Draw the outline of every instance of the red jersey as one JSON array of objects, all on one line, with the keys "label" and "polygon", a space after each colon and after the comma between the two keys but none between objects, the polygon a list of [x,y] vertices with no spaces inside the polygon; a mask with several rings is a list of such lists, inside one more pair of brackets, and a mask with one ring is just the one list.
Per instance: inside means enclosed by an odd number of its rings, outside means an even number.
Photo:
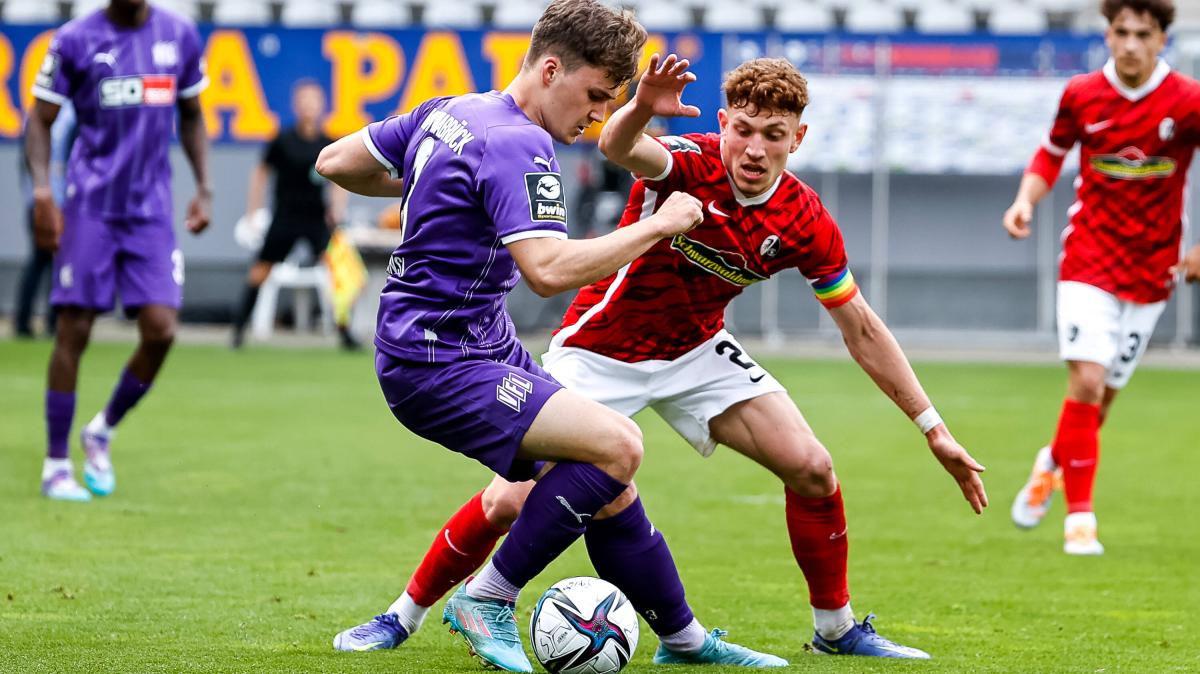
[{"label": "red jersey", "polygon": [[691,231],[663,240],[614,275],[580,289],[552,343],[558,346],[580,347],[625,362],[675,359],[707,341],[723,328],[726,305],[747,287],[785,269],[796,268],[808,279],[821,302],[832,308],[851,300],[859,292],[850,273],[841,232],[813,190],[786,170],[771,189],[755,197],[745,197],[733,184],[722,161],[717,133],[658,138],[670,152],[667,170],[655,179],[639,179],[632,189],[620,226],[626,226],[650,216],[673,191],[684,191],[703,201],[704,221]]},{"label": "red jersey", "polygon": [[1100,71],[1073,77],[1065,89],[1055,123],[1042,149],[1060,159],[1078,142],[1081,146],[1080,175],[1076,182],[1077,201],[1069,208],[1070,223],[1064,232],[1060,279],[1090,284],[1130,302],[1147,303],[1167,300],[1175,282],[1168,269],[1179,260],[1187,173],[1200,137],[1200,83],[1174,72],[1161,60],[1150,79],[1138,89],[1130,89],[1119,80],[1112,60]]}]

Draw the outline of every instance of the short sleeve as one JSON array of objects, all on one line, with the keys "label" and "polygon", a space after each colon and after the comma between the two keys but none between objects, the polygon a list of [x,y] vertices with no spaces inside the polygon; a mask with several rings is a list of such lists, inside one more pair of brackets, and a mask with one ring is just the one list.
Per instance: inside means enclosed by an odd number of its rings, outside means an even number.
[{"label": "short sleeve", "polygon": [[808,193],[801,196],[800,223],[799,231],[804,232],[806,240],[797,267],[806,279],[818,300],[828,309],[836,308],[848,302],[858,294],[858,288],[849,266],[843,238],[839,227],[815,194]]},{"label": "short sleeve", "polygon": [[687,184],[689,176],[693,177],[704,170],[705,164],[704,151],[701,144],[705,139],[704,134],[690,134],[682,136],[663,136],[655,138],[668,152],[668,162],[663,172],[656,176],[644,176],[645,180],[656,190],[671,189],[678,189],[680,185]]},{"label": "short sleeve", "polygon": [[77,86],[79,69],[77,65],[78,49],[71,37],[60,30],[53,38],[41,65],[35,77],[32,92],[35,98],[62,106],[69,102],[74,94]]},{"label": "short sleeve", "polygon": [[1079,137],[1076,113],[1073,108],[1073,91],[1076,80],[1072,80],[1065,89],[1061,99],[1054,123],[1049,133],[1043,142],[1042,147],[1051,154],[1060,157],[1065,156],[1077,142]]},{"label": "short sleeve", "polygon": [[490,130],[477,175],[477,184],[484,206],[495,225],[501,241],[505,245],[531,238],[567,238],[567,208],[563,182],[550,137],[540,127],[530,126],[501,127]]},{"label": "short sleeve", "polygon": [[374,158],[387,169],[392,178],[399,178],[408,144],[416,128],[424,106],[421,106],[409,113],[392,116],[364,127],[360,133],[363,143]]},{"label": "short sleeve", "polygon": [[181,50],[182,54],[179,91],[178,98],[187,99],[196,97],[210,84],[207,78],[202,46],[198,30],[194,24],[188,23],[184,29],[181,41]]},{"label": "short sleeve", "polygon": [[279,170],[282,158],[281,135],[278,135],[268,143],[264,150],[262,158],[262,163],[276,170]]}]

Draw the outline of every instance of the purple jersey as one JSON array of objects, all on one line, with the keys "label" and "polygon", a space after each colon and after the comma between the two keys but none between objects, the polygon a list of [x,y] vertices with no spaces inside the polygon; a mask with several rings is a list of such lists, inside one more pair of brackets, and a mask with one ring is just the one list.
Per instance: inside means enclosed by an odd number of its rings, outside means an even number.
[{"label": "purple jersey", "polygon": [[360,136],[368,149],[394,176],[403,178],[406,193],[401,205],[402,242],[393,254],[381,298],[376,339],[376,347],[396,358],[415,362],[441,363],[472,359],[494,359],[509,352],[516,340],[515,329],[505,307],[505,298],[521,278],[507,245],[527,238],[567,238],[565,196],[551,137],[543,128],[531,122],[508,94],[494,92],[428,100],[410,113],[389,118],[366,127]]},{"label": "purple jersey", "polygon": [[199,34],[192,22],[161,8],[150,6],[148,20],[137,29],[114,26],[102,9],[68,23],[57,30],[32,90],[36,98],[58,104],[73,102],[78,122],[78,136],[70,158],[67,175],[67,201],[77,209],[97,217],[171,222],[169,147],[174,130],[177,100],[196,97],[206,85]]}]

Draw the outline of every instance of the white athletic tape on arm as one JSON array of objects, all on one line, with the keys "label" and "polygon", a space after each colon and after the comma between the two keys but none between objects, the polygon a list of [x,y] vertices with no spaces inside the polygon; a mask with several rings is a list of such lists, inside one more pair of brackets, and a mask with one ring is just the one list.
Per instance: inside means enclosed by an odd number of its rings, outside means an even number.
[{"label": "white athletic tape on arm", "polygon": [[943,423],[943,420],[935,408],[930,406],[916,417],[913,420],[924,435]]}]

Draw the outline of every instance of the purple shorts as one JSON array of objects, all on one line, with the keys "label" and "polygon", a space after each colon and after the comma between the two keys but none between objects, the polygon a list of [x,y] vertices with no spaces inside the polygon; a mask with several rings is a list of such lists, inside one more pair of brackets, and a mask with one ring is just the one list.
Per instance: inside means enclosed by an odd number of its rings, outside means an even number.
[{"label": "purple shorts", "polygon": [[73,305],[103,312],[113,310],[118,294],[123,307],[130,309],[152,304],[177,308],[182,304],[183,258],[176,246],[173,227],[170,221],[135,219],[110,219],[64,210],[64,229],[59,249],[55,256],[51,304],[55,306]]},{"label": "purple shorts", "polygon": [[543,370],[519,344],[514,342],[514,347],[503,361],[469,360],[443,364],[426,364],[397,359],[378,349],[376,356],[376,371],[385,398],[395,417],[411,432],[480,462],[505,479],[516,482],[531,479],[540,470],[542,462],[518,459],[517,454],[525,434],[547,400],[563,386]]}]

